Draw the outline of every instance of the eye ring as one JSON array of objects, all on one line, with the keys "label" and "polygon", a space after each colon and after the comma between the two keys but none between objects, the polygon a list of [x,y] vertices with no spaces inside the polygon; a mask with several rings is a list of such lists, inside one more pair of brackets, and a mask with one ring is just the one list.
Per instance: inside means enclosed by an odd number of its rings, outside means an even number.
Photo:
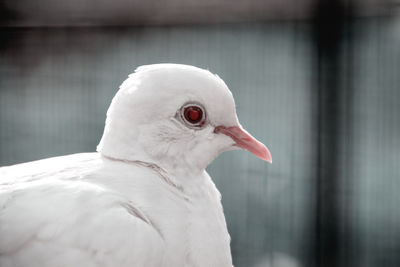
[{"label": "eye ring", "polygon": [[201,105],[192,103],[188,103],[190,104],[186,104],[181,108],[180,112],[181,118],[186,125],[190,127],[200,128],[201,127],[205,124],[206,118],[206,114],[204,109]]}]

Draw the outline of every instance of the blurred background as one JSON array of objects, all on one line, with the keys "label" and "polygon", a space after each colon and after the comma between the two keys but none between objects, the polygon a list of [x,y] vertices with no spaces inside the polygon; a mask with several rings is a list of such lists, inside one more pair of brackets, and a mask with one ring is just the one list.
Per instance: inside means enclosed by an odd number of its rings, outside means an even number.
[{"label": "blurred background", "polygon": [[254,0],[240,1],[218,0],[188,1],[180,0],[158,1],[118,0],[114,1],[76,0],[0,0],[0,166],[66,154],[94,151],[103,131],[106,110],[119,85],[139,65],[164,62],[191,64],[211,70],[225,80],[236,99],[238,116],[245,128],[270,148],[274,161],[271,166],[242,151],[224,153],[209,166],[208,170],[223,196],[222,200],[232,241],[232,252],[235,267],[340,267],[400,267],[400,92],[400,1],[390,0]]}]

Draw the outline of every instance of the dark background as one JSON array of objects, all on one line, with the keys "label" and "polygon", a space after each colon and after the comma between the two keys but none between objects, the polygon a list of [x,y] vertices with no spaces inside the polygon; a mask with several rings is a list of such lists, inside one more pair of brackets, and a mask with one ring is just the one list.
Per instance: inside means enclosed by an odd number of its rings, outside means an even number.
[{"label": "dark background", "polygon": [[103,131],[106,110],[119,85],[138,65],[164,62],[185,63],[209,69],[225,80],[236,99],[238,115],[244,127],[270,148],[274,162],[270,166],[244,151],[224,153],[209,166],[208,170],[222,194],[224,209],[232,239],[232,253],[236,267],[326,267],[400,267],[400,69],[400,1],[338,1],[308,0],[232,1],[222,0],[188,1],[179,0],[163,1],[25,0],[4,1],[0,2],[0,166],[65,154],[94,151]]}]

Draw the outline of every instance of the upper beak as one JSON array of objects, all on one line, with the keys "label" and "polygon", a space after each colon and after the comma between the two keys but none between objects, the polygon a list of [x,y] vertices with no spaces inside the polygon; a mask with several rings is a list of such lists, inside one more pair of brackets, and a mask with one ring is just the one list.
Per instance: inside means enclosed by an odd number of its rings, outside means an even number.
[{"label": "upper beak", "polygon": [[272,164],[272,158],[270,152],[266,146],[257,140],[253,137],[245,130],[240,126],[224,127],[226,126],[218,126],[214,129],[214,133],[221,133],[226,135],[230,137],[235,141],[235,145],[243,149],[247,150],[258,157]]}]

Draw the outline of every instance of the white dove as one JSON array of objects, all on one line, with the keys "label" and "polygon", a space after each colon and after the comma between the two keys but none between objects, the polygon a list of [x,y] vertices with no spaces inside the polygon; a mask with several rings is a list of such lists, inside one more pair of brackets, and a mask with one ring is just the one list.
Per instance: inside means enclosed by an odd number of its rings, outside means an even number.
[{"label": "white dove", "polygon": [[221,203],[221,196],[204,168],[221,152],[239,148],[245,149],[271,163],[271,156],[267,148],[255,139],[242,128],[237,118],[233,96],[224,82],[217,76],[205,70],[191,66],[175,64],[154,64],[140,67],[121,85],[108,110],[104,134],[97,149],[99,153],[83,153],[47,159],[0,168],[0,266],[58,267],[67,266],[131,266],[196,266],[217,267],[232,266],[229,237]]}]

